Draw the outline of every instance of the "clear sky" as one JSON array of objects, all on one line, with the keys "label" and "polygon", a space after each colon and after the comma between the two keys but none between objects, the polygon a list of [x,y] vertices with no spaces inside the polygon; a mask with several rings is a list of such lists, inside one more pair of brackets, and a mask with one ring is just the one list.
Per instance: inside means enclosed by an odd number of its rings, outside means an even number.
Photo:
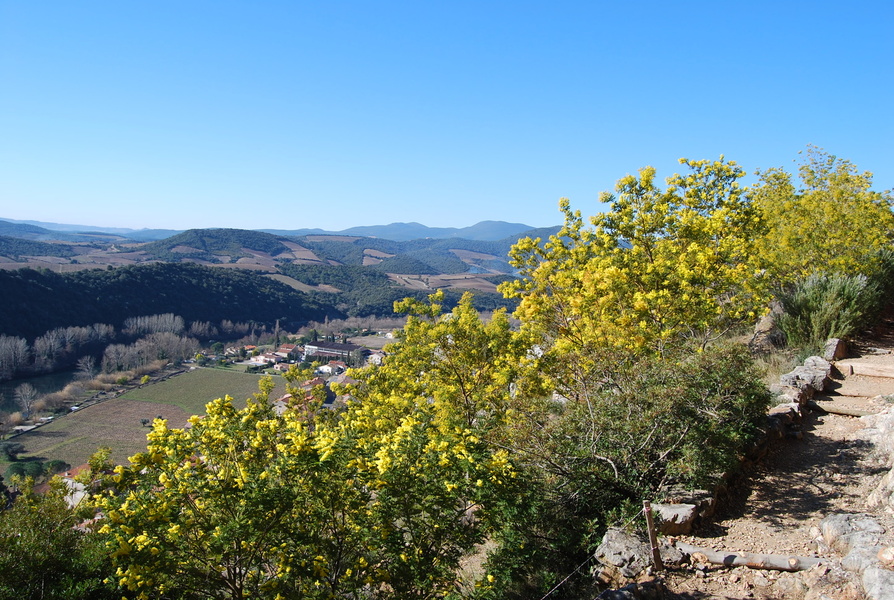
[{"label": "clear sky", "polygon": [[543,226],[560,224],[557,201],[564,196],[587,215],[600,211],[597,196],[626,174],[652,164],[663,178],[676,170],[679,157],[734,159],[750,172],[779,165],[794,172],[799,151],[813,143],[876,174],[875,189],[894,188],[894,4],[889,1],[612,2],[592,1],[241,1],[216,0],[142,1],[0,0],[0,218],[135,228],[219,227],[338,230],[353,226],[415,221],[431,226],[462,227],[489,219]]}]

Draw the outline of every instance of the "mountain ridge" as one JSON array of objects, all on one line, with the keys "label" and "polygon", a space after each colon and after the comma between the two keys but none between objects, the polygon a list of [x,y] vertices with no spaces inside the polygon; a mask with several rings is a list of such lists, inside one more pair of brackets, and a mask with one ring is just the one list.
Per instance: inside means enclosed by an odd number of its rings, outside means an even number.
[{"label": "mountain ridge", "polygon": [[[524,224],[504,221],[486,220],[467,227],[431,227],[415,222],[397,222],[384,225],[357,226],[338,231],[315,228],[283,229],[264,228],[248,230],[284,236],[335,235],[379,238],[396,241],[408,241],[416,239],[442,239],[459,238],[477,241],[496,241],[537,228]],[[180,230],[168,229],[135,229],[64,224],[32,220],[17,220],[0,217],[0,229],[2,235],[42,241],[54,240],[61,241],[93,241],[102,236],[111,236],[144,242],[162,240],[197,228]],[[225,228],[200,228],[205,229],[229,229]]]}]

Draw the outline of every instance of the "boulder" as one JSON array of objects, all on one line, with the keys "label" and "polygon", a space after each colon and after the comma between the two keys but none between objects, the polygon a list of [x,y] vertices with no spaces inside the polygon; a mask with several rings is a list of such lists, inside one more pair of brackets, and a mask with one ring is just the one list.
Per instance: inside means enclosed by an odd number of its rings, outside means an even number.
[{"label": "boulder", "polygon": [[595,553],[595,558],[611,572],[610,580],[634,579],[651,565],[651,551],[648,541],[642,536],[630,533],[618,528],[609,528]]},{"label": "boulder", "polygon": [[657,519],[656,527],[659,532],[668,535],[685,535],[691,532],[699,513],[696,505],[687,503],[669,504],[652,503],[652,507],[653,513]]},{"label": "boulder", "polygon": [[716,504],[715,494],[710,491],[701,489],[689,490],[682,486],[678,485],[673,485],[663,489],[661,494],[662,502],[669,504],[690,504],[695,505],[698,512],[698,516],[704,518],[709,518],[713,516]]},{"label": "boulder", "polygon": [[843,555],[847,555],[854,547],[874,547],[879,545],[885,530],[875,519],[865,514],[839,514],[827,516],[820,524],[824,542],[833,549]]},{"label": "boulder", "polygon": [[785,345],[785,335],[777,325],[776,320],[777,314],[772,312],[761,318],[755,326],[754,333],[748,345],[751,352],[755,354],[768,354]]},{"label": "boulder", "polygon": [[832,338],[827,341],[824,347],[823,358],[828,361],[836,361],[847,357],[848,353],[847,343],[843,340],[836,338]]},{"label": "boulder", "polygon": [[[602,567],[599,577],[604,583],[611,585],[622,585],[643,575],[652,565],[652,553],[647,537],[643,534],[631,533],[619,528],[609,528],[595,552],[594,556]],[[659,548],[661,558],[663,565],[680,565],[686,560],[686,556],[678,549],[672,545],[662,542]]]},{"label": "boulder", "polygon": [[814,392],[824,390],[829,380],[831,368],[830,364],[819,357],[813,357],[825,362],[829,367],[828,371],[820,365],[814,366],[808,366],[805,360],[805,365],[799,366],[789,373],[785,374],[780,377],[780,383],[784,386],[794,387],[800,390],[811,390]]}]

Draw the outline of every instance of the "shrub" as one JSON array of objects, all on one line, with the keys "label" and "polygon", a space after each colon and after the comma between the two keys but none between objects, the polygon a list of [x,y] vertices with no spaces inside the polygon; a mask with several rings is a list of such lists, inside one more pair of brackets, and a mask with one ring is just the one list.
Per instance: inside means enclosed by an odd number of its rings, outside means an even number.
[{"label": "shrub", "polygon": [[20,411],[15,411],[9,415],[7,420],[7,424],[12,427],[20,425],[24,422],[24,417]]},{"label": "shrub", "polygon": [[0,443],[0,451],[8,461],[17,461],[19,454],[25,451],[24,445],[18,442],[7,441]]},{"label": "shrub", "polygon": [[870,321],[880,306],[882,291],[877,278],[870,279],[863,275],[812,275],[798,282],[779,296],[785,313],[778,318],[778,325],[786,336],[787,343],[791,346],[809,349],[819,349],[828,338],[848,338],[855,334]]},{"label": "shrub", "polygon": [[45,473],[49,475],[53,475],[62,472],[67,471],[71,468],[70,464],[69,464],[62,460],[56,459],[48,461],[44,464],[44,469]]},{"label": "shrub", "polygon": [[94,379],[87,383],[87,389],[98,391],[108,391],[114,388],[113,383],[109,383],[101,381],[98,379]]},{"label": "shrub", "polygon": [[501,547],[488,558],[488,571],[497,573],[508,598],[540,597],[556,578],[571,571],[591,554],[609,524],[630,521],[638,512],[644,499],[656,500],[664,486],[680,484],[690,488],[713,484],[719,474],[737,467],[739,454],[758,437],[771,397],[746,346],[724,344],[693,353],[682,350],[659,357],[641,357],[628,361],[605,362],[599,372],[600,385],[581,395],[565,389],[566,401],[546,402],[541,410],[529,410],[530,428],[520,422],[515,453],[525,473],[513,522],[496,537]]},{"label": "shrub", "polygon": [[[119,379],[123,376],[127,376],[129,374],[122,374],[120,371],[115,373],[108,373],[102,374],[93,380],[93,382],[108,384],[114,384]],[[94,389],[106,389],[104,388],[91,388]]]},{"label": "shrub", "polygon": [[23,477],[21,478],[30,477],[36,479],[44,475],[44,466],[42,462],[38,461],[28,461],[26,462],[16,462],[10,465],[5,473],[4,478],[8,480],[14,476]]},{"label": "shrub", "polygon": [[71,401],[75,399],[79,396],[84,393],[85,389],[84,385],[80,383],[71,383],[66,385],[62,392],[63,393],[70,397]]},{"label": "shrub", "polygon": [[61,407],[63,407],[65,403],[73,400],[74,399],[63,391],[61,392],[54,392],[45,396],[42,400],[45,406],[44,409],[52,412],[56,411]]}]

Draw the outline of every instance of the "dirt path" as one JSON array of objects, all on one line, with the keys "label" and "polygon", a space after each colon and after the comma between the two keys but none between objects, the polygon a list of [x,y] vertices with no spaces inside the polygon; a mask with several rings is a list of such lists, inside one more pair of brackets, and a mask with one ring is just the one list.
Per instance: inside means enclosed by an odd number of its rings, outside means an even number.
[{"label": "dirt path", "polygon": [[[863,431],[866,422],[861,418],[813,412],[802,423],[803,439],[779,440],[763,463],[756,466],[730,490],[712,521],[684,540],[692,544],[721,551],[762,553],[840,558],[818,541],[820,520],[832,513],[868,513],[890,532],[894,532],[894,517],[883,510],[869,508],[864,501],[890,466],[885,459],[872,452],[873,444],[866,440]],[[818,568],[798,575],[742,567],[735,569],[703,565],[672,570],[667,575],[668,587],[682,599],[760,599],[771,598],[857,600],[863,597],[862,588],[855,574],[837,569]],[[818,398],[844,407],[873,412],[890,407],[894,401],[894,378],[848,374],[836,380],[832,391]],[[845,362],[894,369],[894,328],[889,327],[885,332],[854,347]]]}]

